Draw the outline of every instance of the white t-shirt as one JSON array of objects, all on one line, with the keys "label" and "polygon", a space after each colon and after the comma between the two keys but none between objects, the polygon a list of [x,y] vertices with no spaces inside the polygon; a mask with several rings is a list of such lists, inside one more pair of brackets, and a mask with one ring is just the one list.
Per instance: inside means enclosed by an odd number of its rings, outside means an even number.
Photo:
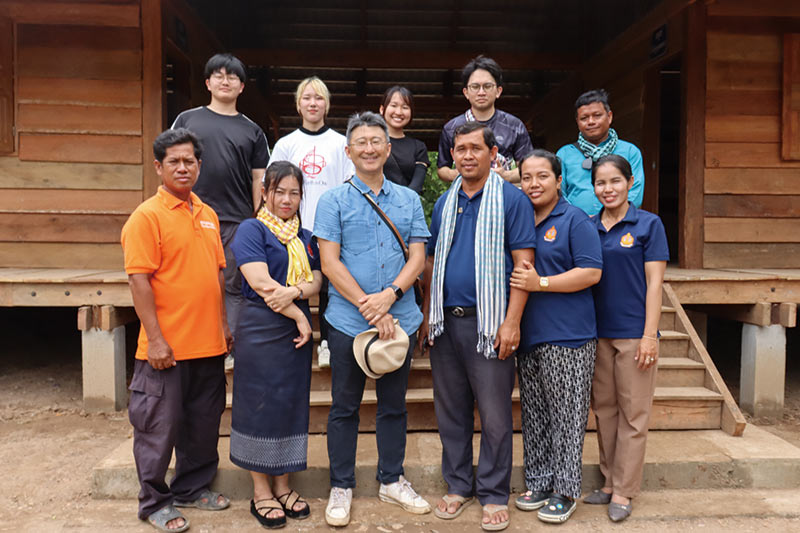
[{"label": "white t-shirt", "polygon": [[304,175],[303,199],[300,208],[300,215],[303,228],[313,231],[315,213],[318,201],[324,192],[343,183],[354,174],[354,166],[345,153],[346,137],[325,125],[320,131],[313,132],[300,128],[278,140],[273,149],[269,162],[280,161],[289,161],[300,167]]}]

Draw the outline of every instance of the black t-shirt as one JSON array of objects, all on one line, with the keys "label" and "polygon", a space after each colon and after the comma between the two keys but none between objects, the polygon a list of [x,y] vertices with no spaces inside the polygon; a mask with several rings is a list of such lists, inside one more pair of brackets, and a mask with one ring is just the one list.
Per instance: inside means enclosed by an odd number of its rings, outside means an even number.
[{"label": "black t-shirt", "polygon": [[390,181],[410,188],[420,194],[422,193],[426,171],[429,162],[427,149],[424,143],[419,140],[406,136],[402,138],[391,138],[391,153],[384,166],[384,174]]},{"label": "black t-shirt", "polygon": [[203,148],[201,169],[198,181],[193,190],[203,201],[211,206],[217,214],[220,221],[239,222],[252,216],[254,209],[252,197],[252,169],[266,168],[269,158],[269,150],[266,138],[261,128],[242,113],[230,116],[216,113],[204,106],[185,111],[178,116],[173,124],[172,129],[182,127],[188,129],[200,137]]}]

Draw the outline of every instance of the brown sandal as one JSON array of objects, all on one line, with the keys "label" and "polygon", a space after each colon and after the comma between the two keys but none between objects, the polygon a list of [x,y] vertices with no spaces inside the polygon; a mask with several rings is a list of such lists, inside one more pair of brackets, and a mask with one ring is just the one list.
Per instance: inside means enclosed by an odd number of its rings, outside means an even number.
[{"label": "brown sandal", "polygon": [[[263,527],[271,529],[283,528],[286,524],[286,516],[282,505],[274,497],[272,498],[259,500],[257,501],[251,500],[251,514],[256,517],[256,518]],[[284,512],[283,516],[271,518],[266,516],[273,510],[280,510]]]},{"label": "brown sandal", "polygon": [[[293,519],[301,520],[307,518],[310,514],[310,509],[308,504],[296,491],[292,490],[290,492],[277,497],[278,502],[282,505],[285,515]],[[298,503],[302,503],[306,505],[298,511],[294,510],[294,506]]]}]

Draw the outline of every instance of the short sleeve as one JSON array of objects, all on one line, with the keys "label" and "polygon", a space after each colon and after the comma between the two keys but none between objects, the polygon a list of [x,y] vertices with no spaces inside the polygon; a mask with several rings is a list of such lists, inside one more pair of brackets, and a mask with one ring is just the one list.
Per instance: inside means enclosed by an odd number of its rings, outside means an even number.
[{"label": "short sleeve", "polygon": [[269,158],[268,165],[276,161],[288,161],[288,155],[285,146],[288,142],[287,138],[285,137],[278,140],[275,144],[272,152]]},{"label": "short sleeve", "polygon": [[341,244],[342,234],[342,230],[339,209],[340,211],[338,199],[335,194],[336,188],[323,193],[318,202],[315,215],[314,226],[314,235],[318,238]]},{"label": "short sleeve", "polygon": [[123,227],[121,237],[121,242],[124,254],[125,270],[127,274],[145,273],[149,274],[154,272],[161,266],[161,239],[160,230],[156,216],[143,210],[135,210]]},{"label": "short sleeve", "polygon": [[662,221],[657,215],[651,214],[652,218],[648,226],[647,239],[643,242],[644,262],[661,261],[669,261],[669,250],[665,230]]},{"label": "short sleeve", "polygon": [[531,202],[519,189],[507,182],[504,182],[505,192],[504,191],[506,235],[510,250],[536,248],[535,221],[534,209]]},{"label": "short sleeve", "polygon": [[570,192],[570,183],[568,175],[569,164],[568,166],[565,159],[569,145],[564,145],[556,152],[556,156],[560,159],[562,168],[562,182],[563,194],[565,198],[569,198],[571,193]]},{"label": "short sleeve", "polygon": [[266,248],[263,236],[263,230],[258,225],[262,223],[255,219],[248,219],[241,223],[238,228],[231,246],[238,266],[254,262],[260,262],[267,263]]},{"label": "short sleeve", "polygon": [[314,270],[321,271],[321,264],[319,254],[319,250],[317,242],[310,231],[303,229],[304,236],[304,240],[306,243],[306,250],[312,272]]},{"label": "short sleeve", "polygon": [[645,183],[645,177],[643,169],[643,163],[641,153],[637,147],[631,146],[628,158],[634,177],[634,182],[629,192],[629,201],[634,204],[637,208],[641,207]]},{"label": "short sleeve", "polygon": [[446,124],[441,133],[439,143],[439,148],[437,162],[437,168],[448,167],[448,168],[452,166],[453,162],[451,151],[453,144],[452,132],[448,131],[447,124]]},{"label": "short sleeve", "polygon": [[[218,265],[220,269],[224,269],[226,267],[227,263],[225,258],[224,247],[221,240],[221,236],[219,230],[216,232],[217,240],[217,257]],[[215,226],[220,229],[219,219],[215,212],[209,207],[213,215]]]},{"label": "short sleeve", "polygon": [[438,237],[438,233],[440,228],[441,218],[441,214],[447,193],[446,191],[435,203],[431,218],[430,233],[430,237],[427,243],[427,256],[435,256],[435,249]]},{"label": "short sleeve", "polygon": [[533,148],[530,136],[524,124],[520,121],[518,125],[518,128],[514,150],[514,155],[515,161],[520,161],[525,156],[532,152]]},{"label": "short sleeve", "polygon": [[177,129],[183,127],[185,127],[184,115],[185,114],[181,113],[176,118],[171,127],[172,130]]},{"label": "short sleeve", "polygon": [[263,131],[258,127],[255,144],[250,164],[252,169],[257,169],[266,168],[268,163],[269,163],[270,157],[269,149],[266,137]]},{"label": "short sleeve", "polygon": [[582,212],[573,218],[570,230],[570,247],[572,259],[575,266],[581,268],[603,268],[602,255],[602,250],[597,228],[585,214]]},{"label": "short sleeve", "polygon": [[410,236],[412,238],[420,238],[427,239],[430,235],[419,195],[414,194],[412,199],[413,205],[413,211]]}]

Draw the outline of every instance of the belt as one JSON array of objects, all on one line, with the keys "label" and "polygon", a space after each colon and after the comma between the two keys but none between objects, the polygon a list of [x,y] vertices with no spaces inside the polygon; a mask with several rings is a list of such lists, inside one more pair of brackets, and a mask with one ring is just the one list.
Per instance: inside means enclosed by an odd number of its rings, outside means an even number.
[{"label": "belt", "polygon": [[444,311],[458,318],[476,315],[476,307],[469,307],[453,306],[451,307],[444,307]]}]

